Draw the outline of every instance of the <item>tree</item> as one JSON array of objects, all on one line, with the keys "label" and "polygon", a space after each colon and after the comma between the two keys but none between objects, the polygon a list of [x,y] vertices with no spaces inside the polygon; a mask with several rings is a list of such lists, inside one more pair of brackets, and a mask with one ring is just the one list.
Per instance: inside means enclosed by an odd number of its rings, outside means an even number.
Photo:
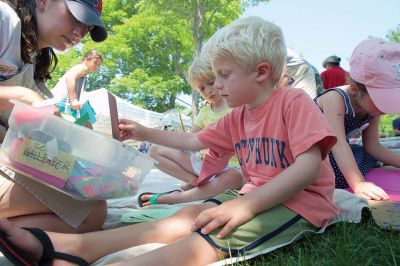
[{"label": "tree", "polygon": [[394,29],[390,29],[389,32],[386,37],[391,41],[400,43],[400,25],[399,25]]},{"label": "tree", "polygon": [[[171,11],[176,16],[190,23],[191,32],[194,45],[194,55],[199,55],[203,42],[209,37],[218,29],[226,25],[239,16],[248,5],[256,5],[260,2],[267,2],[269,1],[255,0],[250,1],[236,0],[189,0],[185,1],[177,0],[158,0],[150,1],[144,0],[139,2],[138,8],[144,12],[148,12],[150,10],[163,13]],[[195,117],[198,111],[199,93],[193,89],[192,96],[192,116]]]},{"label": "tree", "polygon": [[[129,0],[109,0],[104,2],[102,18],[108,29],[109,37],[104,43],[93,43],[89,37],[85,38],[82,46],[59,55],[59,64],[53,76],[55,78],[47,83],[49,87],[53,86],[57,80],[68,68],[77,63],[84,53],[91,49],[99,50],[104,55],[104,61],[99,71],[90,75],[87,83],[90,90],[104,87],[124,98],[147,109],[159,111],[165,111],[175,107],[175,101],[178,94],[183,93],[189,94],[191,89],[186,79],[186,73],[191,60],[195,54],[198,54],[204,41],[219,28],[224,26],[238,17],[248,5],[252,5],[266,1],[220,0],[139,0],[133,3]],[[197,109],[199,98],[198,93],[193,93],[193,116],[197,115]]]}]

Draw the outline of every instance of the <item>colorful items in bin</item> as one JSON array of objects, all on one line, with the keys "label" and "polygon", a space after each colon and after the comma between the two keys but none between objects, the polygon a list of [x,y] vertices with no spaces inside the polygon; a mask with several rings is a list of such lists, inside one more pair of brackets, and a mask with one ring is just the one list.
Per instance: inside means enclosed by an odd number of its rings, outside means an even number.
[{"label": "colorful items in bin", "polygon": [[18,172],[78,199],[108,199],[133,195],[137,192],[139,183],[150,170],[154,162],[148,157],[143,155],[133,148],[125,146],[120,142],[109,138],[80,126],[74,125],[52,114],[14,100],[15,105],[10,117],[10,127],[0,149],[5,156],[1,156],[2,161]]},{"label": "colorful items in bin", "polygon": [[56,109],[54,105],[49,105],[51,106],[38,107],[36,108],[40,111],[36,112],[26,112],[22,109],[23,110],[16,109],[16,110],[13,114],[13,118],[12,122],[18,127],[25,124],[30,123],[40,123],[43,119],[49,115],[55,114],[54,113]]},{"label": "colorful items in bin", "polygon": [[136,192],[138,188],[132,178],[120,174],[116,175],[112,173],[114,171],[109,171],[103,167],[93,163],[81,159],[77,159],[71,174],[67,181],[66,188],[76,193],[84,199],[102,199],[123,197],[132,195]]},{"label": "colorful items in bin", "polygon": [[121,179],[121,177],[103,176],[79,176],[77,177],[70,177],[67,182],[66,187],[72,191],[78,193],[82,198],[87,199],[93,199],[91,200],[101,199],[116,198],[129,196],[134,194],[134,190],[131,187],[132,179],[128,177]]},{"label": "colorful items in bin", "polygon": [[66,181],[70,175],[74,166],[76,159],[75,155],[58,150],[57,156],[49,159],[46,145],[28,138],[17,138],[13,140],[10,151],[10,159],[12,163],[16,168],[45,182],[58,188],[64,188]]}]

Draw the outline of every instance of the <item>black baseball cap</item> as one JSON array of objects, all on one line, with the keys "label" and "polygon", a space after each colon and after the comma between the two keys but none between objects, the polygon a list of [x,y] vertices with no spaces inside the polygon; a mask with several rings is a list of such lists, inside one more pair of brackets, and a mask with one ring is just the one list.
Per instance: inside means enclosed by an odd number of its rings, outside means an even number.
[{"label": "black baseball cap", "polygon": [[102,0],[66,0],[66,3],[70,11],[75,18],[81,22],[88,25],[92,25],[93,28],[90,33],[92,40],[96,42],[100,42],[104,41],[107,37],[107,31],[105,26],[100,17],[102,10]]}]

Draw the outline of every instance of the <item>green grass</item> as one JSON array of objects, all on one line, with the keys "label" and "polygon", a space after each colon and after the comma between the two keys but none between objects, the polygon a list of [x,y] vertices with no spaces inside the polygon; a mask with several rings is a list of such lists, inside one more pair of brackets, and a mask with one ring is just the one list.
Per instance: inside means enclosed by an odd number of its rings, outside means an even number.
[{"label": "green grass", "polygon": [[338,223],[330,227],[326,232],[321,235],[308,235],[303,239],[293,244],[275,251],[248,261],[236,263],[237,266],[282,265],[296,265],[300,266],[307,265],[347,265],[351,266],[360,265],[389,265],[400,266],[400,232],[392,231],[385,231],[380,229],[373,223],[372,219],[368,219],[364,224]]},{"label": "green grass", "polygon": [[392,121],[393,119],[399,116],[400,115],[392,115],[386,114],[388,115],[384,115],[381,117],[380,130],[381,133],[385,133],[389,136],[393,136],[393,132]]}]

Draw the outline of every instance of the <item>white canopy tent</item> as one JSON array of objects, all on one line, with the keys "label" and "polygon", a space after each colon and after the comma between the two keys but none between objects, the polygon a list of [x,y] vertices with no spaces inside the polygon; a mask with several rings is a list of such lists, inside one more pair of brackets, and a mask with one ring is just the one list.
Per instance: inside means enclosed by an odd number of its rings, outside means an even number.
[{"label": "white canopy tent", "polygon": [[[162,113],[160,113],[144,109],[115,96],[116,98],[118,113],[119,118],[126,118],[132,120],[149,127],[156,128],[164,128],[164,126],[170,126],[174,128],[181,128],[181,120],[177,111]],[[107,90],[103,88],[94,91],[86,92],[82,92],[81,101],[89,100],[90,103],[96,113],[97,122],[93,126],[94,130],[111,135],[111,124]],[[181,115],[183,123],[186,129],[191,128],[192,121],[190,117],[183,115]]]}]

